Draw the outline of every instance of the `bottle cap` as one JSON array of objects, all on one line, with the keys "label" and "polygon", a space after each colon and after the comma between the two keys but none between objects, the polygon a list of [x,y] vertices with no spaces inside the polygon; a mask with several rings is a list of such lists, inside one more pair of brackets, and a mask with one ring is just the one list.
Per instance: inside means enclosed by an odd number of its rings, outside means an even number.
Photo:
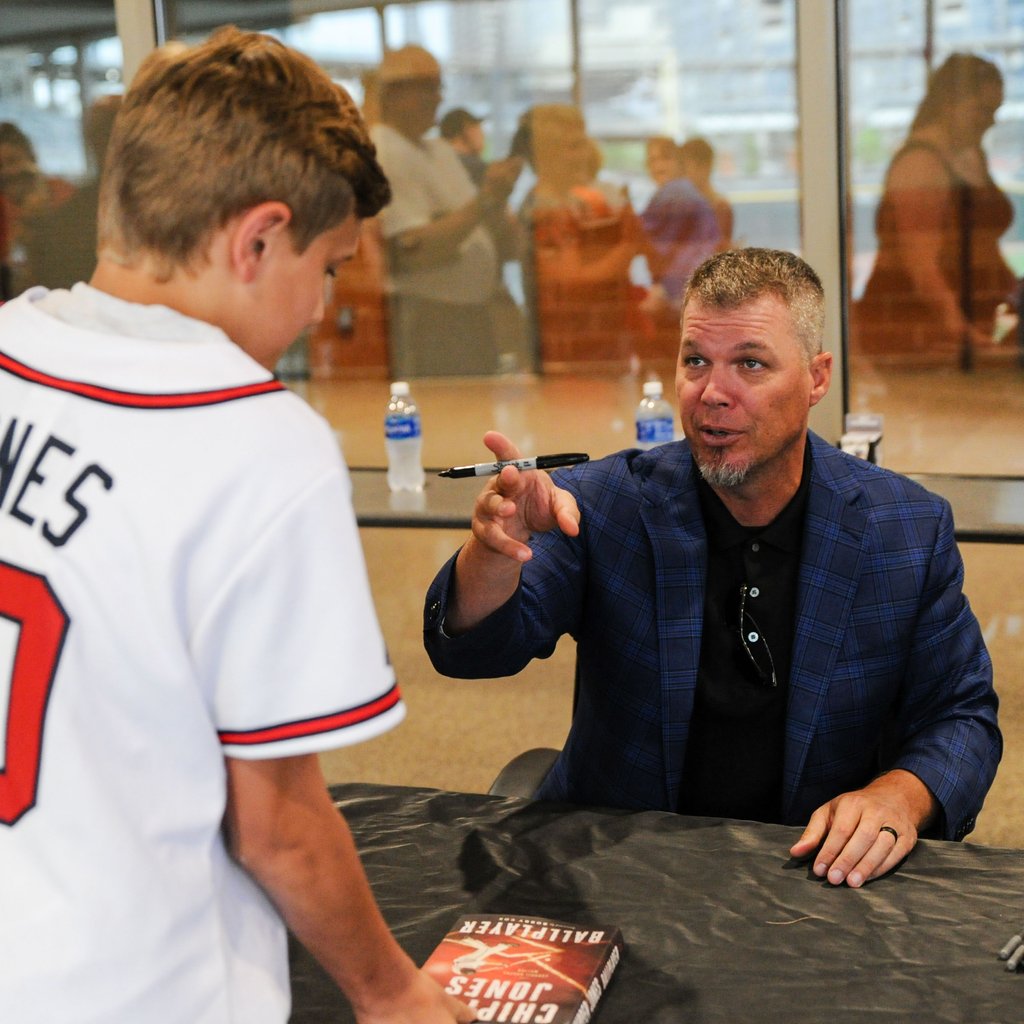
[{"label": "bottle cap", "polygon": [[662,394],[662,384],[660,380],[648,380],[643,385],[643,395],[646,397],[660,397]]},{"label": "bottle cap", "polygon": [[391,394],[400,397],[404,397],[409,395],[410,391],[408,382],[404,381],[396,381],[391,384]]}]

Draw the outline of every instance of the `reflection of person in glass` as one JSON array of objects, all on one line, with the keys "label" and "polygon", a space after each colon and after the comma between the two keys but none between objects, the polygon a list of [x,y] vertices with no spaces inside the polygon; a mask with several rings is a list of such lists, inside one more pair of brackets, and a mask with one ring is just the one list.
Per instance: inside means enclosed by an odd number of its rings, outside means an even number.
[{"label": "reflection of person in glass", "polygon": [[680,306],[687,282],[698,265],[716,250],[722,238],[714,209],[695,184],[685,176],[679,148],[671,138],[656,135],[647,141],[646,158],[648,172],[657,188],[640,217],[647,243],[645,252],[653,282],[644,303],[644,309],[663,338],[660,347],[668,356],[673,357],[678,347]]},{"label": "reflection of person in glass", "polygon": [[501,257],[515,254],[517,238],[505,204],[522,167],[520,159],[492,161],[477,189],[449,143],[430,135],[442,94],[441,66],[434,56],[420,46],[411,44],[385,53],[377,72],[380,89],[380,122],[370,130],[393,193],[393,202],[381,212],[379,221],[386,246],[392,290],[392,371],[403,376],[492,373],[498,368],[497,333],[492,301],[499,293]]},{"label": "reflection of person in glass", "polygon": [[81,185],[67,201],[41,215],[34,223],[34,229],[27,243],[32,282],[52,288],[71,288],[77,281],[88,281],[96,264],[97,236],[97,215],[99,196],[99,173],[102,168],[115,117],[122,101],[119,95],[109,95],[98,99],[83,117],[83,132],[96,172],[92,179]]},{"label": "reflection of person in glass", "polygon": [[626,361],[634,354],[635,344],[632,315],[633,294],[629,271],[640,244],[636,217],[624,195],[613,196],[595,184],[594,147],[579,108],[566,104],[545,104],[532,107],[522,115],[511,149],[527,158],[537,179],[518,211],[533,251],[523,259],[524,286],[542,360],[548,364],[593,361]]},{"label": "reflection of person in glass", "polygon": [[478,117],[464,108],[458,107],[448,111],[441,119],[438,126],[441,135],[454,149],[474,184],[478,187],[482,184],[486,168],[486,161],[482,158],[486,143],[483,127],[483,118]]},{"label": "reflection of person in glass", "polygon": [[999,239],[1013,221],[1013,206],[992,179],[981,142],[1003,100],[1002,76],[994,64],[973,55],[953,54],[934,72],[905,142],[891,162],[876,219],[879,253],[862,299],[853,310],[856,348],[880,362],[914,365],[941,364],[970,366],[977,355],[992,351],[994,314],[999,304],[1008,300],[1017,283],[999,248]]},{"label": "reflection of person in glass", "polygon": [[734,212],[732,204],[727,197],[718,191],[711,180],[711,176],[715,161],[715,150],[709,142],[702,137],[691,137],[681,144],[678,149],[682,172],[708,201],[714,211],[721,236],[718,249],[722,251],[734,247],[733,239],[734,227]]},{"label": "reflection of person in glass", "polygon": [[0,126],[0,300],[12,297],[33,281],[27,267],[27,249],[35,219],[65,202],[74,192],[73,187],[62,179],[45,175],[39,166],[33,144],[25,133],[13,122],[2,122]]}]

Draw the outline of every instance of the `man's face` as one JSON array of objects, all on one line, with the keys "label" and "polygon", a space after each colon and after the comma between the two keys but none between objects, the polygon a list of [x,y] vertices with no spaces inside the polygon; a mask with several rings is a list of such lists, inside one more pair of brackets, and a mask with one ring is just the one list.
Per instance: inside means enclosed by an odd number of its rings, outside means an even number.
[{"label": "man's face", "polygon": [[403,120],[417,135],[422,136],[435,124],[437,111],[443,96],[443,90],[440,78],[423,76],[396,83],[389,88],[395,90],[394,101],[401,111]]},{"label": "man's face", "polygon": [[648,151],[646,160],[648,173],[655,185],[659,187],[680,176],[681,170],[680,163],[675,155],[663,148],[657,147],[651,147]]},{"label": "man's face", "polygon": [[753,495],[756,488],[788,487],[794,480],[799,483],[809,411],[827,392],[831,371],[831,355],[825,352],[808,360],[784,302],[770,293],[733,310],[707,309],[694,300],[687,304],[683,318],[680,357],[675,378],[682,425],[699,468],[714,489]]}]

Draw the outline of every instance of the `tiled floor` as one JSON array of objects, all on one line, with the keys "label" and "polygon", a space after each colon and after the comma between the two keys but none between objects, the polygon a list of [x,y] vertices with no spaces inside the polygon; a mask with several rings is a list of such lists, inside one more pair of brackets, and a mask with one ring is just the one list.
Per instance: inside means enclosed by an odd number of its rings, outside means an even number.
[{"label": "tiled floor", "polygon": [[[533,664],[513,680],[459,681],[437,677],[422,651],[420,618],[423,594],[435,571],[463,539],[455,531],[369,529],[362,532],[375,600],[410,712],[406,724],[385,737],[323,758],[330,780],[358,779],[482,791],[509,757],[530,745],[560,745],[568,725],[573,655],[570,641],[564,641],[550,660]],[[424,464],[434,467],[486,459],[480,438],[492,426],[510,434],[526,453],[583,449],[596,456],[631,444],[633,410],[641,389],[637,377],[553,376],[544,378],[428,379],[412,382],[424,419]],[[864,378],[852,394],[851,407],[885,414],[884,462],[901,471],[1024,476],[1024,373],[1008,368],[965,375],[953,370]],[[1006,748],[1003,762],[972,841],[1024,848],[1024,626],[1024,545],[974,545],[964,545],[968,594],[987,637],[995,666]],[[315,381],[297,388],[336,427],[350,465],[384,465],[381,418],[387,398],[387,381]],[[654,368],[669,388],[674,368],[667,365]]]}]

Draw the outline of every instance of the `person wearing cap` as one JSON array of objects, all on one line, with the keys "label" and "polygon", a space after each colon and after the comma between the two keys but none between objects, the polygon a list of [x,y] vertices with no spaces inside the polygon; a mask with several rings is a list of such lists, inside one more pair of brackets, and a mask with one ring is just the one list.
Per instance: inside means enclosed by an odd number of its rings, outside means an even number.
[{"label": "person wearing cap", "polygon": [[477,188],[451,146],[442,138],[429,137],[442,93],[440,64],[427,50],[414,44],[386,52],[378,70],[381,121],[371,130],[379,159],[392,186],[393,202],[380,215],[390,274],[392,371],[405,376],[493,373],[498,363],[493,303],[499,293],[502,248],[514,249],[514,235],[506,203],[523,163],[518,157],[490,163]]},{"label": "person wearing cap", "polygon": [[456,152],[475,185],[481,184],[486,168],[482,155],[486,143],[482,126],[483,120],[464,108],[453,108],[444,115],[439,123],[440,134]]}]

